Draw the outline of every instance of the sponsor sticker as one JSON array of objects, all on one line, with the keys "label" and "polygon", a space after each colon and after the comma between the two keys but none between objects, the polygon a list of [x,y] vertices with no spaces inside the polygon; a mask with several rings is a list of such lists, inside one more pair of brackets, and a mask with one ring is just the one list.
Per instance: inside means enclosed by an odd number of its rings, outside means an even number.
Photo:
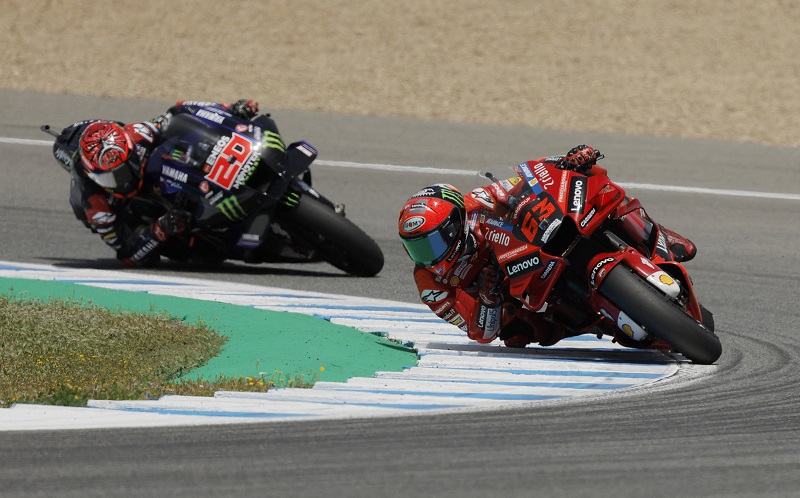
[{"label": "sponsor sticker", "polygon": [[506,272],[509,278],[514,278],[534,271],[542,268],[541,260],[538,252],[517,259],[506,263]]},{"label": "sponsor sticker", "polygon": [[573,176],[570,181],[568,204],[568,213],[574,213],[583,214],[586,197],[586,188],[587,180],[585,177],[577,176]]},{"label": "sponsor sticker", "polygon": [[407,233],[411,233],[421,227],[426,221],[424,217],[420,216],[414,216],[409,218],[404,222],[402,226],[402,230]]},{"label": "sponsor sticker", "polygon": [[426,187],[428,188],[421,189],[411,197],[426,197],[435,194],[436,190],[430,187]]},{"label": "sponsor sticker", "polygon": [[670,259],[665,237],[663,233],[659,233],[656,247],[657,251],[660,255],[666,259]]},{"label": "sponsor sticker", "polygon": [[485,239],[490,242],[506,247],[511,243],[511,239],[508,233],[500,230],[490,229],[485,233]]},{"label": "sponsor sticker", "polygon": [[200,109],[195,113],[197,117],[199,117],[219,124],[223,123],[225,118],[219,114],[205,109]]},{"label": "sponsor sticker", "polygon": [[183,183],[187,183],[188,179],[187,173],[181,171],[175,168],[163,164],[161,175],[167,177]]},{"label": "sponsor sticker", "polygon": [[305,154],[306,156],[311,157],[316,156],[317,152],[314,148],[309,145],[305,143],[302,143],[296,147],[301,152]]},{"label": "sponsor sticker", "polygon": [[448,296],[448,292],[446,290],[432,289],[426,289],[421,292],[420,296],[423,302],[428,303],[435,303],[440,301],[444,299]]},{"label": "sponsor sticker", "polygon": [[529,246],[525,245],[523,246],[517,247],[508,252],[498,255],[498,262],[503,262],[512,258],[529,249]]},{"label": "sponsor sticker", "polygon": [[481,188],[475,188],[470,194],[473,198],[483,205],[489,209],[494,209],[495,204],[493,199],[485,189]]},{"label": "sponsor sticker", "polygon": [[543,244],[547,242],[552,235],[558,228],[561,225],[562,221],[561,219],[554,219],[543,233],[541,237],[541,243]]},{"label": "sponsor sticker", "polygon": [[498,219],[491,217],[487,217],[481,214],[481,222],[490,226],[499,228],[499,229],[510,232],[513,228],[513,225],[511,223]]},{"label": "sponsor sticker", "polygon": [[599,261],[593,268],[591,272],[590,278],[590,282],[592,287],[596,287],[595,282],[597,276],[601,277],[605,274],[605,270],[601,270],[604,266],[608,264],[616,261],[616,259],[612,257],[608,257]]},{"label": "sponsor sticker", "polygon": [[556,260],[551,260],[543,272],[540,277],[541,280],[546,280],[549,276],[553,269],[556,265]]},{"label": "sponsor sticker", "polygon": [[547,167],[544,163],[539,163],[534,166],[534,171],[540,183],[545,187],[550,187],[555,183],[551,176]]},{"label": "sponsor sticker", "polygon": [[149,127],[148,127],[142,123],[135,123],[133,126],[135,133],[141,136],[143,140],[147,141],[148,143],[152,143],[154,138],[152,133]]},{"label": "sponsor sticker", "polygon": [[569,175],[562,173],[560,182],[558,198],[559,205],[563,205],[566,199],[567,185],[568,185]]},{"label": "sponsor sticker", "polygon": [[580,227],[585,229],[588,224],[589,224],[596,213],[596,209],[597,208],[593,207],[592,208],[580,222]]}]

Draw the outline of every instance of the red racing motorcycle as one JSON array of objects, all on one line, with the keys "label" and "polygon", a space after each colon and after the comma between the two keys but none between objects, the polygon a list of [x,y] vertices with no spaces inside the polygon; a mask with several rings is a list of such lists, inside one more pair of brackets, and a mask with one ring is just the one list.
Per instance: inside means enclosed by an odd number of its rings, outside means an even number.
[{"label": "red racing motorcycle", "polygon": [[[524,163],[515,167],[520,182],[525,182],[524,194],[511,200],[511,210],[505,220],[482,214],[475,220],[481,227],[507,280],[503,287],[527,309],[541,313],[543,318],[566,328],[574,335],[589,333],[612,336],[621,345],[634,348],[673,350],[698,364],[712,364],[721,356],[721,342],[714,332],[713,315],[699,303],[690,278],[684,266],[671,258],[664,235],[657,224],[652,223],[638,200],[627,198],[624,190],[610,180],[602,168],[592,167],[600,155],[578,170],[560,169],[557,157],[538,163]],[[489,172],[485,178],[497,181]]]}]

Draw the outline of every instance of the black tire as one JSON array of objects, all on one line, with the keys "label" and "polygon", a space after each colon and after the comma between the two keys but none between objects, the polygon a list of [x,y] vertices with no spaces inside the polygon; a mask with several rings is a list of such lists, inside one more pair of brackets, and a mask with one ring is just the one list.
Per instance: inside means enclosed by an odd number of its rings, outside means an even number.
[{"label": "black tire", "polygon": [[675,303],[625,266],[619,264],[608,275],[599,288],[599,292],[623,311],[633,320],[644,328],[647,332],[671,345],[674,349],[693,362],[701,364],[712,364],[720,357],[722,350],[719,338],[707,327],[699,323]]},{"label": "black tire", "polygon": [[317,249],[321,259],[350,274],[365,277],[375,276],[382,270],[384,263],[383,253],[375,241],[349,220],[315,198],[307,194],[302,194],[298,206],[286,213],[285,218],[288,222],[285,227],[294,237],[299,237],[303,242]]},{"label": "black tire", "polygon": [[713,315],[706,307],[700,304],[702,322],[705,327],[713,332],[715,329],[715,325]]}]

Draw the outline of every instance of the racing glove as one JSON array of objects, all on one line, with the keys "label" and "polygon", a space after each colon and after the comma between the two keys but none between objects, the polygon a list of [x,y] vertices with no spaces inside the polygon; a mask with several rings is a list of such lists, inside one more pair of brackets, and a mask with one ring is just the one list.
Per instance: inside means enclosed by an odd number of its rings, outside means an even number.
[{"label": "racing glove", "polygon": [[474,338],[480,342],[489,342],[496,337],[502,323],[503,311],[501,306],[503,298],[498,286],[501,282],[499,270],[494,265],[490,265],[481,270],[479,277],[479,295],[478,304],[475,317],[475,332],[470,334],[470,337]]},{"label": "racing glove", "polygon": [[561,161],[559,165],[560,167],[581,173],[585,173],[596,161],[602,157],[601,152],[587,145],[580,145],[571,149]]},{"label": "racing glove", "polygon": [[153,226],[153,233],[156,239],[162,242],[170,237],[184,233],[189,226],[190,216],[188,212],[181,210],[170,210],[159,218]]},{"label": "racing glove", "polygon": [[259,104],[254,100],[241,99],[229,106],[229,110],[234,114],[242,118],[248,120],[254,117],[257,113],[259,109]]},{"label": "racing glove", "polygon": [[479,275],[479,298],[482,304],[490,308],[498,307],[503,302],[503,296],[499,289],[500,277],[498,269],[494,265],[489,265],[483,269]]}]

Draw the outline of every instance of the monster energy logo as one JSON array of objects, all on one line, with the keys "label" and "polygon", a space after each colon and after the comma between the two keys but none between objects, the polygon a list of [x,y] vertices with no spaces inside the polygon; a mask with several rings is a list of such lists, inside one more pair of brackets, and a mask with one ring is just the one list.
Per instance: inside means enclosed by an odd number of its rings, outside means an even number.
[{"label": "monster energy logo", "polygon": [[269,131],[265,131],[262,139],[262,143],[265,147],[277,149],[283,152],[287,151],[286,150],[285,146],[279,134]]},{"label": "monster energy logo", "polygon": [[300,197],[298,193],[291,192],[287,192],[282,199],[283,204],[289,207],[294,207],[298,205]]},{"label": "monster energy logo", "polygon": [[235,195],[226,198],[217,205],[217,207],[225,217],[232,221],[240,221],[246,218],[247,214],[245,210],[241,207]]},{"label": "monster energy logo", "polygon": [[441,195],[443,199],[451,202],[457,205],[462,208],[464,207],[463,197],[458,193],[448,189],[442,188],[441,191]]}]

